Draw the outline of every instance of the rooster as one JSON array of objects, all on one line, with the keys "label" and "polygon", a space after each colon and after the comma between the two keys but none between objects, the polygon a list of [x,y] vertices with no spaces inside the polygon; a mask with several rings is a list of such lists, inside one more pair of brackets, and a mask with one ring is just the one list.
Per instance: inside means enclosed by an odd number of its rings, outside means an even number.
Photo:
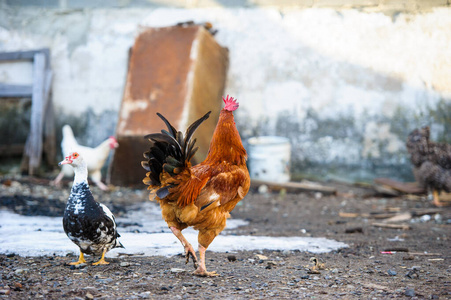
[{"label": "rooster", "polygon": [[[110,137],[95,148],[88,147],[80,145],[78,143],[74,136],[72,129],[69,125],[64,125],[62,130],[63,136],[61,144],[63,157],[67,156],[71,151],[77,151],[84,156],[88,169],[91,180],[102,190],[108,190],[108,188],[101,180],[101,170],[108,157],[110,150],[117,148],[119,145],[113,136]],[[73,170],[67,166],[63,166],[60,172],[57,176],[51,183],[54,185],[58,185],[64,176],[73,176]]]},{"label": "rooster", "polygon": [[430,131],[429,127],[423,127],[421,130],[416,129],[409,134],[406,145],[407,149],[411,156],[411,161],[414,167],[414,175],[421,186],[428,191],[432,191],[433,197],[433,203],[437,206],[443,206],[439,199],[439,192],[443,190],[447,192],[451,192],[451,145],[443,143],[437,143],[429,141]]},{"label": "rooster", "polygon": [[[209,112],[189,126],[184,137],[182,132],[176,130],[161,114],[156,113],[166,124],[168,131],[163,130],[159,133],[150,134],[146,136],[150,142],[150,150],[144,153],[146,160],[142,162],[142,167],[148,171],[143,181],[150,191],[149,199],[158,201],[162,211],[162,216],[175,236],[179,239],[183,246],[187,264],[191,255],[195,269],[194,274],[201,276],[218,276],[217,272],[207,272],[205,261],[205,251],[214,239],[226,226],[226,220],[236,205],[248,192],[250,185],[250,179],[248,170],[246,166],[247,153],[242,144],[240,136],[234,121],[233,111],[237,109],[239,105],[234,98],[227,96],[224,100],[225,106],[220,113],[219,119],[212,138],[206,159],[200,164],[192,166],[190,162],[198,148],[194,148],[196,139],[191,140],[193,134],[200,124],[209,117]],[[198,238],[199,262],[192,246],[180,232],[189,226],[199,231]]]}]

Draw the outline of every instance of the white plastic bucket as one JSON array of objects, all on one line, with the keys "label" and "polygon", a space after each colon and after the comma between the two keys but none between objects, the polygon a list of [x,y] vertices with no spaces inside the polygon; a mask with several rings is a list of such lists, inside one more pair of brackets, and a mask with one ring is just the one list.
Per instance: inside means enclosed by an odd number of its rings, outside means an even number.
[{"label": "white plastic bucket", "polygon": [[288,138],[273,136],[263,136],[261,137],[255,137],[248,139],[249,161],[248,160],[251,178],[254,179],[277,182],[288,182],[290,179],[290,160],[291,146]]}]

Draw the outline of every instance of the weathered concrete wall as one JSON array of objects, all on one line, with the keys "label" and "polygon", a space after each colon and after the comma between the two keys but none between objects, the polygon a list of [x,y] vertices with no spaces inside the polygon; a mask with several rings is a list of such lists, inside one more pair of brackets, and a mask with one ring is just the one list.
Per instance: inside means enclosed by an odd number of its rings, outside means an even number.
[{"label": "weathered concrete wall", "polygon": [[[212,22],[219,31],[216,36],[219,43],[230,49],[230,66],[226,91],[240,100],[241,105],[237,113],[237,123],[244,139],[254,135],[277,135],[290,137],[293,145],[293,172],[321,178],[362,179],[384,176],[408,179],[412,178],[404,144],[407,133],[417,126],[431,125],[434,139],[451,141],[451,9],[446,1],[354,1],[355,10],[331,0],[329,4],[316,0],[302,7],[293,6],[291,1],[283,1],[284,6],[273,6],[273,0],[265,7],[256,7],[256,0],[247,8],[236,6],[207,5],[202,1],[174,1],[185,6],[196,5],[201,8],[181,9],[169,7],[141,7],[132,0],[127,8],[99,8],[73,9],[71,1],[55,1],[54,8],[10,5],[8,1],[0,2],[0,52],[48,47],[52,50],[52,67],[54,71],[53,98],[62,123],[67,121],[80,124],[79,133],[88,144],[95,145],[110,134],[116,123],[126,75],[128,50],[141,26],[167,26],[181,21]],[[25,73],[22,79],[31,78],[26,66],[0,65],[0,81],[14,81],[15,74]]]}]

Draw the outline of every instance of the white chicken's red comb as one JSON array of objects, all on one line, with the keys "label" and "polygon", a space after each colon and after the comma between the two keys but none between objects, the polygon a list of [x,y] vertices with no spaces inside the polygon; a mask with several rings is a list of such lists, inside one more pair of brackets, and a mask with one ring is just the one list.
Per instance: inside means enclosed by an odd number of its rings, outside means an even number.
[{"label": "white chicken's red comb", "polygon": [[227,95],[225,99],[223,96],[223,100],[225,104],[224,110],[225,109],[229,111],[233,111],[236,110],[239,106],[239,104],[236,99],[232,98],[234,97],[229,97],[229,95]]}]

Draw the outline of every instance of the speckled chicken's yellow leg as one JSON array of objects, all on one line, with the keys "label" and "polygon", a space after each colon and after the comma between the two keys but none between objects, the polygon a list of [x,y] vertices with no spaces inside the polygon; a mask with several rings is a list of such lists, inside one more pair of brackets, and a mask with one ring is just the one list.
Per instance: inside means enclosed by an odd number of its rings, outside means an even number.
[{"label": "speckled chicken's yellow leg", "polygon": [[215,271],[211,272],[207,272],[205,262],[205,253],[207,248],[199,244],[199,254],[200,260],[198,268],[195,270],[193,274],[200,276],[206,276],[211,277],[218,276],[220,275],[216,272]]},{"label": "speckled chicken's yellow leg", "polygon": [[102,253],[101,259],[98,261],[92,264],[93,265],[106,265],[110,263],[108,262],[106,262],[104,257],[106,253],[106,249],[105,247]]},{"label": "speckled chicken's yellow leg", "polygon": [[174,235],[179,239],[183,246],[185,250],[186,261],[186,265],[189,261],[190,254],[191,255],[193,260],[194,266],[196,269],[198,266],[198,259],[197,259],[195,251],[192,246],[186,239],[182,234],[180,230],[175,227],[171,226],[170,228]]},{"label": "speckled chicken's yellow leg", "polygon": [[83,253],[80,250],[80,253],[78,261],[69,263],[69,265],[78,265],[84,263],[86,263],[86,261],[85,261]]},{"label": "speckled chicken's yellow leg", "polygon": [[433,189],[433,204],[437,206],[438,207],[440,207],[444,205],[440,202],[438,192],[436,189]]}]

